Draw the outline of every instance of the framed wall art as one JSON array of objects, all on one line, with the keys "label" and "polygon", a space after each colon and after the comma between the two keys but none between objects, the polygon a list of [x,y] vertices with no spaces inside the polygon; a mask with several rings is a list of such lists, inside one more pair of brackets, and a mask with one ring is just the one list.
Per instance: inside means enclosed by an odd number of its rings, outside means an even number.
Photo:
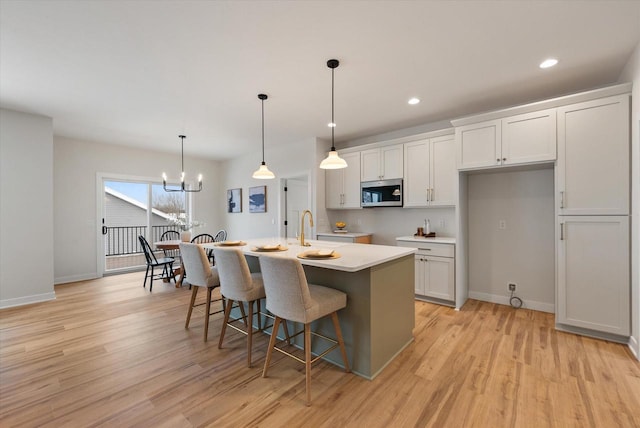
[{"label": "framed wall art", "polygon": [[228,208],[227,213],[238,213],[242,212],[242,191],[241,187],[236,189],[231,189],[227,190],[227,204]]},{"label": "framed wall art", "polygon": [[266,186],[258,186],[254,187],[249,187],[249,213],[266,213]]}]

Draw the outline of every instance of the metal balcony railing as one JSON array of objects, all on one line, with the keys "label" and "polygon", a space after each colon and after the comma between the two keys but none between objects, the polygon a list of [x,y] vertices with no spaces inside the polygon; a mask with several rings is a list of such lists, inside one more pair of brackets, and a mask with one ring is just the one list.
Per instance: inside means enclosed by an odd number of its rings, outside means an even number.
[{"label": "metal balcony railing", "polygon": [[[142,235],[146,237],[147,227],[143,226],[107,227],[105,239],[105,256],[125,255],[142,253],[142,249],[137,236]],[[152,236],[150,242],[151,246],[155,242],[159,241],[162,234],[167,231],[172,230],[180,232],[177,227],[170,225],[164,225],[162,226],[152,226]]]}]

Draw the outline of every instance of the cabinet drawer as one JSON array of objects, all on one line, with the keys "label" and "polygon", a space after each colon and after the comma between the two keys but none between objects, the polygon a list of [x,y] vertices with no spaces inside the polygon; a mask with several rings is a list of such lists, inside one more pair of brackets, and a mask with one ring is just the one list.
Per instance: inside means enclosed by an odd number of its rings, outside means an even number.
[{"label": "cabinet drawer", "polygon": [[417,254],[427,256],[431,256],[446,257],[453,258],[455,253],[454,245],[450,244],[445,244],[425,242],[416,242],[398,241],[397,246],[419,248]]}]

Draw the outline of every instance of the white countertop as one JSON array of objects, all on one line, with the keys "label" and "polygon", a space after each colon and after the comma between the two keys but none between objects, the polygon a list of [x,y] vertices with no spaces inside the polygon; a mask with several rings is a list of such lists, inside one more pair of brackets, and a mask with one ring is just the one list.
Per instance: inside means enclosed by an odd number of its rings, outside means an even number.
[{"label": "white countertop", "polygon": [[[269,255],[285,257],[295,257],[302,252],[310,250],[331,249],[342,256],[335,259],[298,259],[304,265],[350,272],[355,272],[415,253],[418,249],[414,248],[368,244],[346,243],[327,241],[307,240],[312,246],[302,247],[295,239],[284,240],[264,239],[245,239],[246,245],[236,248],[241,248],[245,254],[254,256]],[[264,252],[252,251],[257,246],[279,244],[289,248],[285,251]],[[216,248],[214,243],[201,244],[205,248]]]},{"label": "white countertop", "polygon": [[317,232],[316,235],[321,236],[341,236],[354,238],[367,236],[371,236],[373,234],[371,233],[350,232],[346,231],[348,232]]},{"label": "white countertop", "polygon": [[397,237],[396,239],[397,241],[420,242],[424,243],[425,242],[431,243],[450,244],[456,244],[456,239],[452,237],[440,237],[428,238],[412,236],[404,236],[402,237]]}]

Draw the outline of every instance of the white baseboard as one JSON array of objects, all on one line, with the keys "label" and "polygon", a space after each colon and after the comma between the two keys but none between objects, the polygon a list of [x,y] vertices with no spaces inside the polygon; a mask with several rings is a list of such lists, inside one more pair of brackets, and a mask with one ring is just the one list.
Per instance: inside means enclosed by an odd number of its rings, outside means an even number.
[{"label": "white baseboard", "polygon": [[48,301],[56,299],[55,292],[49,292],[51,293],[46,293],[16,298],[0,300],[0,309],[2,309],[30,304]]},{"label": "white baseboard", "polygon": [[[500,304],[510,306],[510,296],[497,295],[486,293],[471,291],[469,291],[469,298],[477,300]],[[553,304],[529,300],[522,299],[523,303],[522,308],[535,310],[550,313],[555,313],[555,305]]]},{"label": "white baseboard", "polygon": [[628,345],[632,353],[636,358],[636,359],[640,360],[640,345],[638,341],[634,336],[630,336],[629,338]]},{"label": "white baseboard", "polygon": [[91,273],[87,274],[73,275],[64,277],[54,278],[54,285],[80,281],[96,279],[98,277],[97,273]]}]

